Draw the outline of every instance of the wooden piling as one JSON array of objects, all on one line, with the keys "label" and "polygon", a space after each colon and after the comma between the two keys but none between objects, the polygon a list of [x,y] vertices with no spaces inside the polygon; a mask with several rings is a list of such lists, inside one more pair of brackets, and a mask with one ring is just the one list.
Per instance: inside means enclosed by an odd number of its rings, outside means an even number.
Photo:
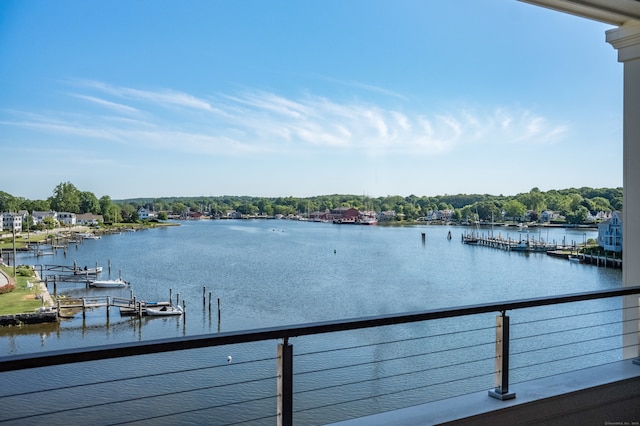
[{"label": "wooden piling", "polygon": [[179,307],[180,303],[180,293],[176,293],[176,305],[178,305]]},{"label": "wooden piling", "polygon": [[218,308],[218,324],[220,323],[221,317],[221,311],[220,302],[220,298],[217,298]]},{"label": "wooden piling", "polygon": [[209,292],[209,303],[208,305],[209,313],[211,312],[212,296],[212,292]]},{"label": "wooden piling", "polygon": [[206,286],[203,286],[203,306],[205,306],[206,302]]}]

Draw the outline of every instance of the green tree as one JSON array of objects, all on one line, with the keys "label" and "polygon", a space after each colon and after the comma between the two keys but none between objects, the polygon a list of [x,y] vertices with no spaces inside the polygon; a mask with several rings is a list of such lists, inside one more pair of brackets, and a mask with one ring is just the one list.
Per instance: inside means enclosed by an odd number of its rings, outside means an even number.
[{"label": "green tree", "polygon": [[493,217],[494,221],[500,217],[500,210],[493,201],[481,201],[473,205],[473,210],[478,216],[478,220],[491,220]]},{"label": "green tree", "polygon": [[545,195],[538,188],[534,188],[528,193],[522,194],[518,197],[518,201],[524,204],[528,209],[538,213],[546,209],[546,199]]},{"label": "green tree", "polygon": [[589,212],[587,208],[580,204],[577,209],[566,214],[565,217],[567,222],[571,224],[579,224],[584,223],[587,217]]},{"label": "green tree", "polygon": [[609,200],[603,197],[595,197],[591,199],[595,211],[610,211],[613,209]]},{"label": "green tree", "polygon": [[53,191],[53,195],[50,199],[51,208],[56,211],[63,212],[80,213],[80,191],[70,182],[64,182],[57,185]]},{"label": "green tree", "polygon": [[55,226],[55,220],[54,218],[50,216],[46,216],[42,221],[46,229],[53,229]]},{"label": "green tree", "polygon": [[139,221],[139,218],[137,210],[133,206],[129,204],[126,204],[121,206],[121,215],[124,222],[129,223],[135,223]]},{"label": "green tree", "polygon": [[509,218],[513,218],[515,220],[522,220],[526,213],[527,208],[524,204],[517,200],[510,200],[504,203],[503,208],[505,212],[505,216]]},{"label": "green tree", "polygon": [[611,202],[612,207],[616,210],[621,211],[623,207],[623,200],[622,196],[621,196],[613,199]]},{"label": "green tree", "polygon": [[80,192],[79,197],[79,206],[80,210],[79,213],[89,213],[98,214],[100,211],[100,206],[99,201],[95,195],[91,192]]},{"label": "green tree", "polygon": [[103,217],[103,220],[108,223],[116,222],[114,215],[112,216],[111,212],[112,203],[111,199],[108,195],[104,195],[98,200],[99,206],[99,210]]}]

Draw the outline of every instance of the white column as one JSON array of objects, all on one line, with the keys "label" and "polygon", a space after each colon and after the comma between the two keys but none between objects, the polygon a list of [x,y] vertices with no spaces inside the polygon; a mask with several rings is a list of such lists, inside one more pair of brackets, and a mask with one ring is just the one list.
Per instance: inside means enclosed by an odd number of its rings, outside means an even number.
[{"label": "white column", "polygon": [[[624,286],[640,285],[640,22],[631,22],[620,27],[606,32],[606,39],[618,52],[618,60],[624,64],[623,161],[623,280]],[[624,323],[623,332],[624,358],[633,358],[638,357],[638,321],[628,321]],[[624,307],[638,306],[638,297],[634,296],[625,297]],[[637,310],[625,309],[624,319],[630,319],[638,316]],[[637,347],[627,347],[635,344]]]}]

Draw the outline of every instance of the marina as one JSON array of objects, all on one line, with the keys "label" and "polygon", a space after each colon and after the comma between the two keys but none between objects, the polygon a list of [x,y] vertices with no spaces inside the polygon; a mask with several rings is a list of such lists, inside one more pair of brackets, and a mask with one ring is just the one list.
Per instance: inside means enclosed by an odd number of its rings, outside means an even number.
[{"label": "marina", "polygon": [[495,238],[482,235],[478,235],[475,233],[463,233],[461,239],[464,244],[476,245],[510,251],[535,252],[546,252],[552,250],[557,250],[561,247],[557,244],[544,242],[543,240],[537,240],[528,237],[525,239],[517,239],[503,238],[499,236]]},{"label": "marina", "polygon": [[[406,227],[342,226],[313,222],[244,220],[240,221],[188,221],[179,226],[110,236],[88,241],[65,255],[60,251],[41,265],[32,253],[19,253],[19,264],[31,264],[49,278],[49,293],[60,296],[63,317],[58,323],[0,329],[0,351],[5,355],[46,351],[109,344],[221,333],[251,329],[397,313],[620,287],[622,271],[575,263],[534,252],[527,253],[470,246],[448,238],[448,234],[459,235],[469,227],[425,226]],[[149,357],[141,363],[109,362],[100,371],[100,378],[151,372],[160,365],[206,365],[216,361],[238,369],[238,374],[262,374],[262,370],[244,362],[260,349],[260,357],[276,356],[273,346],[267,342],[244,349],[231,347]],[[421,331],[422,327],[382,328],[356,335],[349,333],[294,341],[297,353],[313,352],[324,347],[360,347],[353,354],[334,357],[332,351],[313,362],[320,367],[381,357],[397,357],[399,348],[368,345]],[[45,265],[71,265],[74,261],[80,266],[115,265],[132,284],[128,287],[108,289],[91,288],[79,283],[58,281],[54,289],[53,276],[85,277],[48,269]],[[355,409],[348,405],[308,413],[309,424],[348,416]],[[182,307],[182,315],[149,315],[155,300]],[[559,229],[549,231],[550,240],[583,241],[583,232]],[[338,396],[310,394],[297,402],[302,406],[312,403],[323,404]],[[158,400],[139,408],[135,403],[127,409],[146,409],[156,412],[167,408],[167,401]],[[402,387],[419,387],[425,378],[402,376]],[[468,329],[467,321],[450,321],[436,327],[448,329]],[[423,392],[404,395],[395,403],[406,404],[423,399]],[[426,351],[434,342],[427,340],[412,343],[406,350]],[[591,304],[588,309],[608,311],[613,306],[606,300]],[[466,345],[465,335],[449,337],[446,344]],[[547,316],[563,316],[573,313],[565,307],[547,312]],[[194,423],[206,422],[207,411],[188,418]],[[309,376],[321,388],[330,377]],[[335,391],[349,395],[365,390],[357,387]],[[120,298],[124,306],[106,308],[106,295],[112,305]],[[517,320],[527,322],[534,314],[523,311]],[[72,367],[76,374],[91,375],[87,368]],[[526,370],[514,376],[520,380],[535,372]],[[224,414],[230,419],[241,413],[238,409]],[[140,316],[140,305],[131,301],[147,301]],[[434,397],[440,396],[438,388],[428,392]],[[357,412],[366,415],[368,408],[363,407]],[[273,388],[271,381],[266,383],[266,391]],[[76,306],[65,310],[62,306],[66,304]],[[251,386],[252,393],[263,388]],[[59,368],[63,375],[70,369]],[[173,410],[181,410],[172,401]],[[492,325],[493,316],[485,319]]]}]

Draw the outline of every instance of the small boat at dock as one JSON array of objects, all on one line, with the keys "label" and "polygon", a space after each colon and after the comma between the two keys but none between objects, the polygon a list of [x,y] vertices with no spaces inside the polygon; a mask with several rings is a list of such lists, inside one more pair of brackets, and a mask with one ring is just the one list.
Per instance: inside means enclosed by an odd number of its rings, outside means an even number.
[{"label": "small boat at dock", "polygon": [[168,316],[183,315],[183,309],[178,305],[175,306],[171,305],[172,306],[152,307],[146,306],[145,312],[147,316]]},{"label": "small boat at dock", "polygon": [[95,280],[90,282],[89,284],[91,287],[102,288],[116,288],[125,287],[129,285],[129,283],[121,278],[109,280]]},{"label": "small boat at dock", "polygon": [[103,268],[99,266],[98,267],[90,268],[85,267],[84,269],[79,268],[75,269],[74,270],[74,274],[77,275],[96,275],[102,272]]}]

